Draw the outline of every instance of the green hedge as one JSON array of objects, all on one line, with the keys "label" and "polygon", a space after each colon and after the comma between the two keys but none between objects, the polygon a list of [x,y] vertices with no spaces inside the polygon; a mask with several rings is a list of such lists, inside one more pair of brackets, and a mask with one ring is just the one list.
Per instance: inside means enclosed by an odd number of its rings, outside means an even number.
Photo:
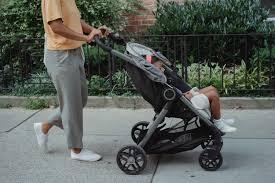
[{"label": "green hedge", "polygon": [[[18,37],[21,36],[33,38],[39,37],[43,37],[44,33],[42,24],[41,9],[41,0],[12,0],[5,6],[1,7],[1,13],[0,36],[14,36]],[[91,24],[96,26],[105,24],[115,30],[119,30],[125,26],[125,18],[123,15],[126,13],[135,11],[136,8],[141,6],[139,0],[76,0],[77,5],[79,9],[82,14],[83,18]]]},{"label": "green hedge", "polygon": [[216,33],[220,34],[237,33],[266,32],[275,31],[274,26],[271,24],[265,21],[267,19],[269,12],[263,8],[259,0],[194,0],[190,1],[190,0],[180,4],[175,2],[169,2],[162,0],[158,0],[156,12],[155,10],[156,20],[155,25],[151,27],[149,31],[155,34],[195,34]]}]

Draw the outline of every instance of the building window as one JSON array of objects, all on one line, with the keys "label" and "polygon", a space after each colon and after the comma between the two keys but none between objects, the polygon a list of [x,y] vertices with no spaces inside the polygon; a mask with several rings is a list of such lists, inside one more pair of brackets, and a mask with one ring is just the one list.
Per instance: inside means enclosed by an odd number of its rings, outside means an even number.
[{"label": "building window", "polygon": [[267,9],[269,9],[270,13],[270,17],[275,18],[275,0],[262,0],[262,2],[263,6]]}]

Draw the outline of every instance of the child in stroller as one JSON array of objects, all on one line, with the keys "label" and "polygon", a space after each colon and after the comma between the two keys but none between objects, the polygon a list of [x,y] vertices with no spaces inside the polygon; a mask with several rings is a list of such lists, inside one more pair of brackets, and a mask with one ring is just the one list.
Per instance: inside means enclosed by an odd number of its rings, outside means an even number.
[{"label": "child in stroller", "polygon": [[221,118],[220,101],[218,92],[216,88],[212,86],[204,87],[206,88],[199,89],[196,87],[192,88],[187,84],[180,78],[178,76],[174,71],[172,72],[166,72],[166,71],[163,67],[163,62],[155,56],[148,55],[144,55],[145,59],[152,64],[157,68],[162,71],[163,71],[167,78],[172,78],[167,80],[173,83],[170,83],[170,84],[181,90],[184,96],[189,99],[196,109],[207,114],[210,118],[211,115],[214,123],[218,129],[225,133],[235,132],[237,130],[235,127],[229,126],[233,124],[234,124],[234,119],[227,119]]}]

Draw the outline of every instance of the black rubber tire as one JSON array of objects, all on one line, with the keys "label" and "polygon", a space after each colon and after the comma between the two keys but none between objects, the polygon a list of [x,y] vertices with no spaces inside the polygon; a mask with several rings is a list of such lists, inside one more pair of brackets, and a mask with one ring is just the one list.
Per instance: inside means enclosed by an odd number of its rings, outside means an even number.
[{"label": "black rubber tire", "polygon": [[[210,147],[214,145],[213,142],[213,137],[210,135],[207,141],[202,142],[201,145],[202,149],[204,149],[208,147],[210,148]],[[223,141],[221,138],[221,148],[223,145]]]},{"label": "black rubber tire", "polygon": [[132,139],[136,144],[140,143],[146,134],[147,132],[147,127],[149,124],[150,123],[146,121],[142,121],[137,123],[132,127],[131,134]]},{"label": "black rubber tire", "polygon": [[202,168],[208,171],[215,171],[220,168],[223,162],[223,158],[220,152],[213,148],[207,148],[203,150],[199,157],[199,163]]},{"label": "black rubber tire", "polygon": [[140,147],[136,145],[129,145],[122,147],[117,154],[117,159],[116,157],[117,164],[120,169],[127,174],[132,175],[136,175],[140,173],[140,172],[144,170],[147,164],[147,159],[145,151]]}]

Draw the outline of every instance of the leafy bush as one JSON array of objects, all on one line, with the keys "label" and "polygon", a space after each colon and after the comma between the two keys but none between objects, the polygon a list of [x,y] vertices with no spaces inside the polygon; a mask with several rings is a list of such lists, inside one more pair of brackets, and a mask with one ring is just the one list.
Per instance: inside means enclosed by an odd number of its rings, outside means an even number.
[{"label": "leafy bush", "polygon": [[35,110],[39,109],[48,108],[49,106],[49,105],[46,99],[38,98],[27,98],[27,100],[23,103],[23,107],[27,109]]},{"label": "leafy bush", "polygon": [[119,71],[115,72],[111,81],[110,77],[103,78],[103,77],[96,75],[92,76],[88,83],[89,90],[89,94],[92,95],[111,95],[109,96],[118,95],[122,95],[127,96],[132,95],[135,93],[135,89],[134,89],[129,77],[124,69],[123,71]]},{"label": "leafy bush", "polygon": [[108,83],[107,83],[105,78],[102,77],[97,75],[93,75],[89,81],[88,84],[89,91],[88,89],[89,95],[95,96],[93,95],[97,95],[101,96],[106,94],[106,91],[108,87]]},{"label": "leafy bush", "polygon": [[[195,86],[204,87],[211,85],[215,86],[218,90],[223,91],[223,95],[229,95],[233,93],[233,92],[238,95],[243,94],[240,91],[236,93],[236,92],[232,90],[248,90],[259,89],[265,87],[268,83],[268,79],[265,75],[266,70],[264,70],[259,64],[259,67],[255,67],[248,69],[246,65],[242,60],[242,64],[240,66],[232,67],[226,67],[226,64],[222,67],[215,63],[208,64],[204,63],[205,64],[200,64],[194,63],[187,67],[188,77],[188,82],[191,86]],[[181,69],[179,68],[181,73]]]},{"label": "leafy bush", "polygon": [[0,109],[5,109],[12,108],[12,105],[10,104],[4,104],[0,103]]},{"label": "leafy bush", "polygon": [[[0,37],[9,36],[11,37],[16,36],[17,38],[21,36],[26,37],[32,38],[39,37],[37,38],[43,37],[44,33],[43,29],[43,25],[41,14],[41,0],[35,0],[31,1],[27,0],[11,0],[7,6],[3,7],[0,14],[1,18],[0,31]],[[115,30],[119,30],[125,26],[125,20],[124,13],[130,12],[135,10],[135,7],[138,7],[140,1],[132,0],[76,0],[76,2],[82,15],[85,20],[91,24],[96,26],[105,24]]]},{"label": "leafy bush", "polygon": [[23,82],[20,82],[16,83],[12,91],[11,95],[20,96],[42,96],[55,95],[56,93],[55,89],[50,79],[47,74],[48,73],[43,72],[43,73],[32,74],[30,78]]},{"label": "leafy bush", "polygon": [[150,28],[150,32],[157,34],[189,34],[222,33],[222,34],[235,33],[268,32],[272,31],[271,24],[265,21],[268,17],[268,11],[263,8],[259,0],[209,0],[203,1],[199,0],[187,1],[181,4],[173,2],[169,2],[161,0],[158,0],[156,14],[156,23]]},{"label": "leafy bush", "polygon": [[[157,41],[163,41],[167,42],[162,49],[173,47],[174,49],[169,50],[170,55],[175,55],[178,60],[182,60],[181,55],[183,50],[188,54],[183,56],[188,58],[192,57],[194,62],[188,59],[188,64],[205,60],[217,63],[222,67],[225,63],[227,66],[233,63],[241,65],[241,60],[251,59],[255,53],[255,49],[267,46],[261,43],[269,39],[267,35],[263,34],[275,31],[275,25],[266,21],[269,12],[262,7],[259,0],[205,0],[201,1],[197,0],[187,1],[180,3],[170,2],[159,0],[155,14],[156,16],[156,23],[148,29],[151,34],[178,35],[187,35],[182,40],[178,39],[177,41],[164,37],[159,38]],[[248,34],[250,33],[263,33],[260,35],[229,35],[232,34]],[[246,67],[250,67],[249,63]]]},{"label": "leafy bush", "polygon": [[81,12],[84,19],[92,25],[97,26],[105,24],[106,25],[117,31],[119,30],[123,30],[123,29],[126,25],[125,13],[131,12],[135,12],[136,8],[141,7],[141,1],[139,0],[77,0],[77,4]]}]

